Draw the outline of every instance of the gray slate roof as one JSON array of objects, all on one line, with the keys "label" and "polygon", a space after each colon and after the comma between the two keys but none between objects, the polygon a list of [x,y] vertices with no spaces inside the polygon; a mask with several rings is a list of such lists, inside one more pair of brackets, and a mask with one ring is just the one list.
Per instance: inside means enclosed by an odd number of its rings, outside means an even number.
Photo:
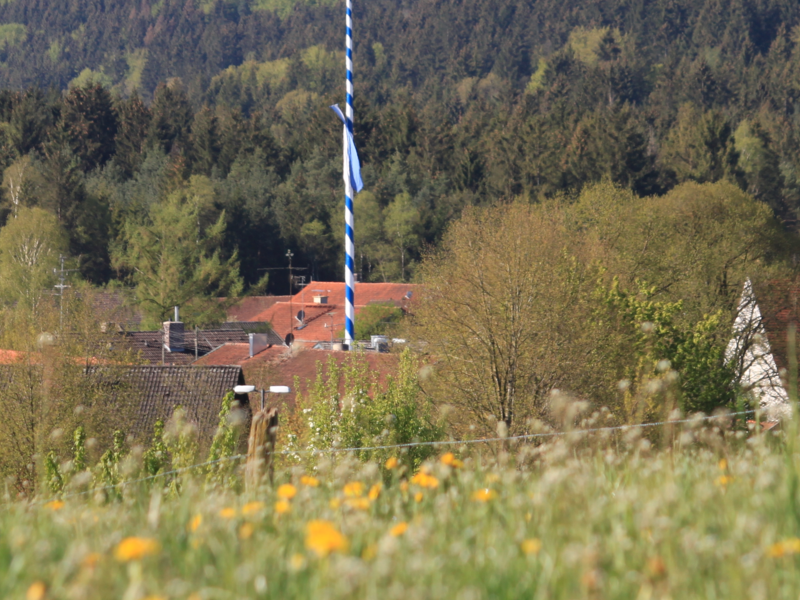
[{"label": "gray slate roof", "polygon": [[[126,434],[131,434],[140,442],[148,443],[157,420],[168,421],[177,406],[181,406],[186,412],[187,419],[197,427],[201,449],[208,447],[218,425],[218,417],[223,398],[233,387],[245,383],[240,366],[201,367],[183,366],[121,366],[87,368],[87,373],[101,389],[106,387],[112,395],[126,394],[138,405],[134,412],[134,420]],[[236,397],[249,416],[247,395]]]},{"label": "gray slate roof", "polygon": [[[184,333],[183,352],[173,352],[167,351],[163,352],[164,365],[188,365],[195,361],[195,341],[197,344],[197,357],[203,356],[228,343],[247,343],[249,339],[248,333],[265,333],[268,337],[268,345],[284,345],[283,339],[273,331],[266,323],[258,322],[232,322],[220,324],[217,328],[195,331],[188,328]],[[139,353],[144,361],[153,365],[162,365],[162,330],[156,331],[134,331],[124,332],[120,334],[132,350]]]}]

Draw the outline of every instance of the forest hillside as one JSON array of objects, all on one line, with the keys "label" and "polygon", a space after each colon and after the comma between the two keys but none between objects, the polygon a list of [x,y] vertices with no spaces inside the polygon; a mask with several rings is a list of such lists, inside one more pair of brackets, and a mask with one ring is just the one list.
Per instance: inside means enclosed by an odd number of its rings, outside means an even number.
[{"label": "forest hillside", "polygon": [[[447,224],[467,206],[526,197],[532,200],[578,192],[589,182],[610,181],[642,196],[663,195],[682,182],[730,181],[769,206],[787,229],[795,229],[800,202],[800,5],[790,0],[538,0],[373,0],[355,3],[355,124],[366,189],[356,200],[357,266],[365,280],[410,280],[425,248],[439,241]],[[99,285],[118,279],[131,282],[159,227],[182,229],[171,242],[187,237],[203,242],[181,264],[217,265],[195,288],[222,294],[259,289],[285,294],[286,278],[262,279],[269,268],[283,267],[289,247],[314,279],[341,278],[342,197],[339,123],[327,105],[343,101],[344,6],[330,0],[161,0],[157,2],[4,0],[0,9],[0,165],[3,171],[3,220],[20,207],[38,207],[54,215],[68,239],[65,247],[84,279]]]}]

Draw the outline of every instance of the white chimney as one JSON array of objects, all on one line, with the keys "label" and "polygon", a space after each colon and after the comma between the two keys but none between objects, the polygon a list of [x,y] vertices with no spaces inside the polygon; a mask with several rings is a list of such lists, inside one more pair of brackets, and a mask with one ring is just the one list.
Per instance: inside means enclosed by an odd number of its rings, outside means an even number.
[{"label": "white chimney", "polygon": [[268,335],[263,333],[251,333],[248,335],[249,339],[249,355],[251,358],[270,346],[268,342]]}]

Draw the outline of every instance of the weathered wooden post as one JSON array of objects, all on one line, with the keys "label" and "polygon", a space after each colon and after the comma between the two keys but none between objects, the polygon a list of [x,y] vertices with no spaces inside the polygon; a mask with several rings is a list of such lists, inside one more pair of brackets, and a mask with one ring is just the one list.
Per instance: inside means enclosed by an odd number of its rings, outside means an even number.
[{"label": "weathered wooden post", "polygon": [[268,409],[262,409],[253,417],[248,440],[248,450],[246,464],[246,486],[248,490],[256,490],[263,480],[264,475],[268,470],[271,483],[273,479],[274,463],[274,454],[276,443],[278,424],[278,413],[277,408],[273,407]]}]

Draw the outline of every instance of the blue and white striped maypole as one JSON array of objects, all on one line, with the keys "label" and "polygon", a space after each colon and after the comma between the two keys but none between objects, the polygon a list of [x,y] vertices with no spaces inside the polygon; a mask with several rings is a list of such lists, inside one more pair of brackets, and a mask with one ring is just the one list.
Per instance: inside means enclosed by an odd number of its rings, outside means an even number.
[{"label": "blue and white striped maypole", "polygon": [[355,257],[354,242],[353,186],[350,175],[350,160],[348,160],[349,148],[348,139],[353,140],[353,119],[354,115],[353,102],[353,76],[352,9],[352,0],[346,0],[346,99],[343,150],[344,157],[345,207],[345,283],[346,290],[345,301],[345,342],[349,345],[354,341],[354,324],[355,320],[354,309],[355,284],[354,275],[354,261]]},{"label": "blue and white striped maypole", "polygon": [[345,186],[345,339],[348,346],[352,344],[354,337],[354,299],[355,293],[354,260],[355,256],[354,243],[354,225],[353,202],[354,194],[360,192],[363,186],[360,173],[360,165],[353,138],[353,76],[352,9],[352,0],[346,0],[346,103],[344,116],[337,105],[330,106],[344,124],[343,131],[343,175]]}]

